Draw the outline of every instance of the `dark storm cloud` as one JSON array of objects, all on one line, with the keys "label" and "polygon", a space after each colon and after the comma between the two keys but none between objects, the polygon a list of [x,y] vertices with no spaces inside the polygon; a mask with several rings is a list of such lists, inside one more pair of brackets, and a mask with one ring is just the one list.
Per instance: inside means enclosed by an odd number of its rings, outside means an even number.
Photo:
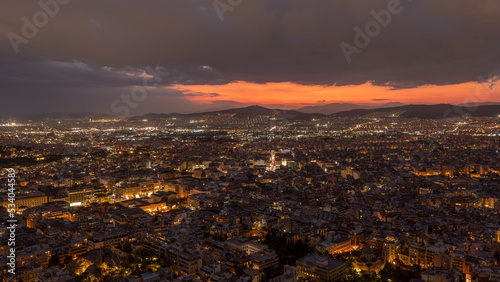
[{"label": "dark storm cloud", "polygon": [[24,95],[49,95],[57,88],[70,88],[72,93],[84,93],[83,88],[100,87],[99,93],[105,93],[104,89],[128,87],[141,84],[141,79],[131,74],[139,74],[148,66],[160,66],[170,74],[163,85],[178,84],[223,84],[238,80],[262,83],[290,81],[303,84],[361,84],[369,81],[376,85],[385,85],[397,88],[409,88],[427,84],[445,85],[477,80],[478,75],[487,75],[497,70],[500,65],[500,2],[496,0],[429,0],[415,1],[401,0],[403,12],[392,16],[391,23],[358,55],[354,55],[352,64],[348,64],[339,48],[341,42],[352,43],[355,33],[353,27],[363,28],[373,18],[369,11],[386,9],[389,0],[354,1],[292,0],[247,0],[224,15],[224,21],[220,20],[210,0],[172,0],[168,1],[144,0],[73,1],[59,7],[59,12],[47,22],[28,43],[19,45],[19,54],[15,54],[7,35],[10,31],[22,36],[22,16],[30,19],[40,8],[36,1],[8,1],[0,12],[0,96],[23,90]]},{"label": "dark storm cloud", "polygon": [[202,93],[196,92],[198,93],[188,93],[182,94],[186,96],[197,97],[203,96],[206,97],[217,97],[221,95],[217,93]]},{"label": "dark storm cloud", "polygon": [[184,66],[167,68],[158,66],[142,67],[123,66],[115,67],[95,65],[89,65],[83,62],[79,61],[66,62],[45,60],[41,61],[25,61],[5,57],[0,59],[0,85],[4,86],[14,86],[18,85],[27,86],[31,85],[37,87],[41,86],[54,87],[123,87],[127,86],[140,85],[143,79],[143,75],[154,75],[154,70],[158,68],[158,70],[168,74],[165,85],[174,84],[193,84],[195,81],[203,84],[211,84],[218,80],[214,71],[200,67],[194,67]]}]

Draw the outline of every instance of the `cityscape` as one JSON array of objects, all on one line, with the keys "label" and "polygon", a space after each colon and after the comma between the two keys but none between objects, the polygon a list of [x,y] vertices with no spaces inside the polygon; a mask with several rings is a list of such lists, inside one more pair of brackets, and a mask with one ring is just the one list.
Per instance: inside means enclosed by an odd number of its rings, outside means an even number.
[{"label": "cityscape", "polygon": [[[155,281],[492,281],[500,277],[500,211],[499,117],[458,117],[443,119],[403,118],[381,112],[377,115],[353,117],[310,115],[253,107],[188,116],[169,117],[152,115],[125,120],[91,117],[45,118],[41,121],[7,122],[1,125],[1,162],[3,167],[12,167],[16,174],[15,202],[3,194],[1,217],[9,221],[9,204],[15,203],[16,280],[21,281]],[[3,251],[8,251],[9,223],[2,226]],[[9,259],[4,256],[1,265],[7,274]],[[9,171],[3,169],[2,177],[8,178]]]},{"label": "cityscape", "polygon": [[500,282],[500,86],[500,1],[496,0],[348,0],[85,0],[4,1],[0,14],[0,245],[0,282],[495,282]]}]

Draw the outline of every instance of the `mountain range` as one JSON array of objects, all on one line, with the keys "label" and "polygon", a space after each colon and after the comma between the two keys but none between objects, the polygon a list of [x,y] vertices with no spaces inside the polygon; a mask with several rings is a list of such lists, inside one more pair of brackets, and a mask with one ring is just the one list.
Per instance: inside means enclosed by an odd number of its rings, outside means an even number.
[{"label": "mountain range", "polygon": [[343,103],[332,103],[312,106],[308,106],[297,109],[297,111],[308,113],[319,113],[329,115],[340,112],[358,109],[373,109],[393,107],[402,106],[406,104],[398,102],[389,102],[391,103],[377,104],[365,104]]},{"label": "mountain range", "polygon": [[376,117],[394,117],[413,118],[436,119],[461,116],[472,116],[495,117],[500,116],[500,104],[496,103],[488,102],[474,107],[469,105],[454,105],[448,104],[426,105],[409,105],[382,107],[370,106],[370,108],[357,108],[349,110],[339,111],[332,114],[327,114],[308,111],[323,110],[323,112],[334,111],[337,109],[354,107],[360,105],[352,104],[330,104],[322,106],[309,107],[301,108],[297,110],[290,110],[270,109],[260,106],[253,106],[201,113],[183,114],[148,114],[131,119],[153,119],[178,118],[186,117],[193,118],[197,118],[217,115],[230,114],[237,118],[244,118],[260,116],[274,116],[278,118],[290,120],[306,120],[319,119],[327,116],[338,117],[353,117],[357,116]]},{"label": "mountain range", "polygon": [[462,116],[496,117],[500,115],[500,105],[490,105],[492,104],[474,106],[462,105],[440,104],[435,105],[408,105],[396,107],[373,109],[358,109],[336,113],[332,116],[347,117],[361,116],[380,117],[394,117],[413,118],[438,119]]},{"label": "mountain range", "polygon": [[[377,117],[396,117],[413,118],[436,119],[461,116],[472,116],[495,117],[500,116],[500,103],[494,102],[485,102],[473,107],[469,105],[461,105],[441,104],[429,105],[417,104],[405,105],[401,103],[391,103],[375,105],[342,103],[336,103],[314,106],[308,106],[294,110],[280,109],[272,109],[256,105],[247,107],[197,113],[191,113],[187,114],[175,113],[166,114],[150,113],[143,115],[129,118],[129,120],[139,120],[143,119],[156,120],[175,118],[200,118],[219,115],[231,115],[237,118],[250,118],[260,116],[272,116],[277,119],[296,120],[305,120],[320,119],[327,116],[338,117],[352,117],[356,116]],[[94,119],[107,118],[114,118],[114,116],[107,114],[96,114],[85,112],[83,113],[60,113],[40,114],[21,117],[22,120],[26,120],[41,121],[45,119],[52,119],[54,120],[68,118],[77,119],[90,118]]]},{"label": "mountain range", "polygon": [[306,120],[317,119],[325,117],[326,115],[319,113],[305,113],[300,111],[294,110],[289,110],[271,109],[256,105],[242,108],[236,108],[224,110],[207,112],[186,114],[173,113],[171,114],[147,114],[140,116],[131,118],[134,120],[141,119],[156,119],[179,118],[197,118],[209,116],[222,115],[231,115],[237,118],[247,118],[259,116],[274,116],[278,118],[290,120]]}]

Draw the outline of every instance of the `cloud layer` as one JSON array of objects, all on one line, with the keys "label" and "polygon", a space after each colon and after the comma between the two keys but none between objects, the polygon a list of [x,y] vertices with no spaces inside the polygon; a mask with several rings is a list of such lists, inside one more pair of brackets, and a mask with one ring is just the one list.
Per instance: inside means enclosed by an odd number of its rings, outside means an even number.
[{"label": "cloud layer", "polygon": [[[232,11],[224,12],[224,22],[218,17],[211,0],[142,0],[72,1],[59,7],[59,11],[27,43],[19,45],[19,53],[15,54],[7,35],[12,32],[22,36],[23,16],[32,21],[34,14],[42,9],[36,1],[8,1],[0,12],[0,96],[16,105],[23,101],[46,99],[52,110],[67,108],[68,97],[89,101],[90,110],[103,110],[107,107],[90,105],[107,103],[129,87],[140,84],[142,74],[147,66],[160,66],[170,73],[162,88],[154,90],[163,99],[183,100],[187,110],[196,106],[175,89],[167,89],[171,85],[223,85],[238,81],[258,83],[276,83],[287,82],[306,85],[363,85],[369,82],[374,85],[396,88],[414,88],[426,85],[448,85],[477,81],[479,75],[497,74],[500,66],[500,2],[496,0],[427,0],[417,1],[401,0],[402,13],[392,16],[391,22],[348,64],[338,46],[342,41],[352,44],[355,34],[354,27],[364,28],[373,18],[370,12],[385,9],[390,0],[354,1],[294,0],[245,0]],[[219,93],[188,93],[192,96],[218,97]],[[171,111],[171,106],[166,102],[162,111]],[[2,104],[0,111],[12,108]],[[27,106],[29,112],[39,107]],[[329,101],[329,96],[319,99]],[[152,109],[143,107],[144,112]]]}]

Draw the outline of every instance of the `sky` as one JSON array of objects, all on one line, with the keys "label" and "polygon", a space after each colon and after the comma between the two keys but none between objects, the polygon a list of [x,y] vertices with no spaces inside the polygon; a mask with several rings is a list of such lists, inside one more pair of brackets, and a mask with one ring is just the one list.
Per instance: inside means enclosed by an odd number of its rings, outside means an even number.
[{"label": "sky", "polygon": [[0,116],[6,116],[58,112],[89,112],[132,115],[148,113],[195,112],[258,104],[275,108],[297,108],[328,103],[461,103],[500,101],[500,87],[495,86],[500,70],[500,0],[348,0],[106,0],[64,0],[16,1],[0,0],[4,8],[0,10]]}]

